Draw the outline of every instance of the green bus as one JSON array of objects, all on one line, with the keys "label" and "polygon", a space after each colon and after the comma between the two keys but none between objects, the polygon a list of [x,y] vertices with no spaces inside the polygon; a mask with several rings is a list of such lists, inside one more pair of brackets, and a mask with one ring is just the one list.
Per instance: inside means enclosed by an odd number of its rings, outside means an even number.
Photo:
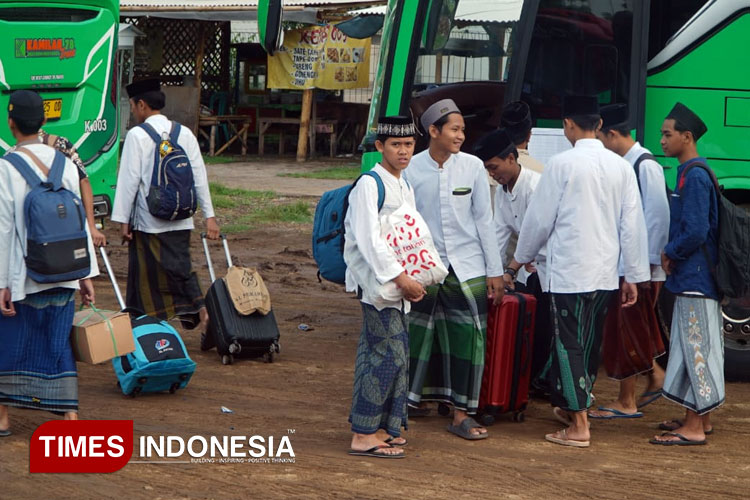
[{"label": "green bus", "polygon": [[[109,215],[114,197],[119,144],[117,112],[118,95],[116,57],[119,15],[119,2],[115,0],[64,0],[16,1],[0,0],[0,29],[6,41],[0,47],[0,109],[6,110],[10,92],[20,89],[36,90],[44,99],[47,124],[43,127],[49,133],[66,137],[74,144],[87,169],[94,195],[94,207],[97,218]],[[0,128],[0,152],[4,152],[15,143],[6,125]]]},{"label": "green bus", "polygon": [[[497,126],[503,104],[520,98],[530,105],[536,129],[529,148],[544,158],[569,145],[560,137],[562,96],[583,93],[598,95],[601,104],[628,103],[631,125],[640,141],[660,158],[670,185],[675,183],[676,161],[664,158],[659,143],[662,120],[677,100],[686,104],[705,120],[709,128],[698,147],[708,159],[730,199],[739,204],[750,204],[750,54],[742,48],[750,39],[750,0],[508,0],[492,2],[483,0],[390,0],[384,15],[381,42],[381,57],[372,97],[367,134],[363,142],[362,170],[368,170],[380,158],[374,147],[374,129],[377,116],[413,113],[416,117],[434,101],[451,97],[465,113],[468,134],[464,149],[470,151],[474,140]],[[727,378],[750,380],[750,299],[733,301],[724,307],[725,361]],[[425,137],[418,139],[418,148],[426,147]]]}]

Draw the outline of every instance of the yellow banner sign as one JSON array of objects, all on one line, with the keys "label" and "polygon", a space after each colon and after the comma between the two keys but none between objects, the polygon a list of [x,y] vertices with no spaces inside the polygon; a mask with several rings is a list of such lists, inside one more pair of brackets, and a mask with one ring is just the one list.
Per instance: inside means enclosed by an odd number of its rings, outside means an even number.
[{"label": "yellow banner sign", "polygon": [[357,88],[366,88],[369,83],[369,62],[371,39],[352,39],[332,25],[285,31],[283,46],[272,56],[268,55],[268,88],[293,89],[306,89],[317,88],[331,90]]}]

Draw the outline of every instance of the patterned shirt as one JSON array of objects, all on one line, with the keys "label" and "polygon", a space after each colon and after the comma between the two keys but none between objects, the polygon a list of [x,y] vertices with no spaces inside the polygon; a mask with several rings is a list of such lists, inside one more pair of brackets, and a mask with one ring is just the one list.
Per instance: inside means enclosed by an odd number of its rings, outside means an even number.
[{"label": "patterned shirt", "polygon": [[[61,152],[74,163],[77,168],[79,180],[79,182],[88,177],[85,166],[79,156],[74,146],[67,138],[50,134],[41,129],[39,131],[39,139],[41,143],[46,144]],[[17,146],[13,146],[8,152],[9,153],[16,151]]]}]

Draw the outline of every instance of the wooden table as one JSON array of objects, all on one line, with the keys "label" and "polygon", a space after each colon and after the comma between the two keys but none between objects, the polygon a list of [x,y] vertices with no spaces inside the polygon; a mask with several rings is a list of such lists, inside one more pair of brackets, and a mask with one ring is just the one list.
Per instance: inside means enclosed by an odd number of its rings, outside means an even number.
[{"label": "wooden table", "polygon": [[[280,125],[279,140],[279,155],[284,155],[284,128],[291,126],[300,127],[300,118],[268,117],[260,117],[258,121],[259,145],[258,152],[261,157],[264,153],[264,148],[265,134],[272,125]],[[330,134],[330,156],[334,158],[336,151],[336,144],[337,140],[336,131],[336,122],[332,121],[316,121],[314,125],[311,121],[309,136],[309,144],[311,153],[314,153],[316,133],[326,133]]]},{"label": "wooden table", "polygon": [[[223,152],[235,141],[239,139],[242,146],[241,153],[244,157],[247,153],[247,139],[248,131],[252,122],[252,117],[245,115],[215,115],[211,116],[201,116],[199,119],[199,127],[210,126],[210,135],[201,129],[200,132],[203,136],[209,139],[209,156],[217,156]],[[215,145],[218,126],[222,124],[226,124],[231,128],[234,135],[223,145],[215,152]]]}]

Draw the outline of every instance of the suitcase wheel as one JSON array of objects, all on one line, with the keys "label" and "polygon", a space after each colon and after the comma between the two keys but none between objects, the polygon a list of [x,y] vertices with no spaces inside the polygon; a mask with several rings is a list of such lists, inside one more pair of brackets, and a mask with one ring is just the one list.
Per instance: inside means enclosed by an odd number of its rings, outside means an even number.
[{"label": "suitcase wheel", "polygon": [[239,354],[241,351],[241,345],[236,342],[231,343],[228,348],[230,354]]},{"label": "suitcase wheel", "polygon": [[495,417],[489,413],[485,413],[481,415],[480,419],[480,423],[484,426],[490,426],[494,424],[495,422]]},{"label": "suitcase wheel", "polygon": [[145,385],[146,381],[147,383],[147,379],[146,377],[142,377],[137,380],[137,381],[139,385]]},{"label": "suitcase wheel", "polygon": [[516,412],[514,413],[512,418],[514,422],[520,423],[524,422],[525,418],[525,415],[523,411],[519,411],[521,412]]},{"label": "suitcase wheel", "polygon": [[267,363],[273,363],[274,359],[274,353],[272,350],[265,355],[265,359]]},{"label": "suitcase wheel", "polygon": [[141,386],[136,386],[132,391],[130,394],[130,396],[134,398],[139,394],[140,394],[142,390]]},{"label": "suitcase wheel", "polygon": [[274,347],[277,354],[280,354],[280,342],[279,344],[278,342],[274,344]]},{"label": "suitcase wheel", "polygon": [[180,385],[177,381],[170,386],[169,391],[172,394],[174,394],[179,388]]},{"label": "suitcase wheel", "polygon": [[230,353],[229,355],[222,355],[221,357],[221,361],[223,365],[231,365],[233,362],[233,357]]},{"label": "suitcase wheel", "polygon": [[444,403],[439,403],[437,411],[439,415],[446,417],[450,415],[451,410],[450,406]]}]

